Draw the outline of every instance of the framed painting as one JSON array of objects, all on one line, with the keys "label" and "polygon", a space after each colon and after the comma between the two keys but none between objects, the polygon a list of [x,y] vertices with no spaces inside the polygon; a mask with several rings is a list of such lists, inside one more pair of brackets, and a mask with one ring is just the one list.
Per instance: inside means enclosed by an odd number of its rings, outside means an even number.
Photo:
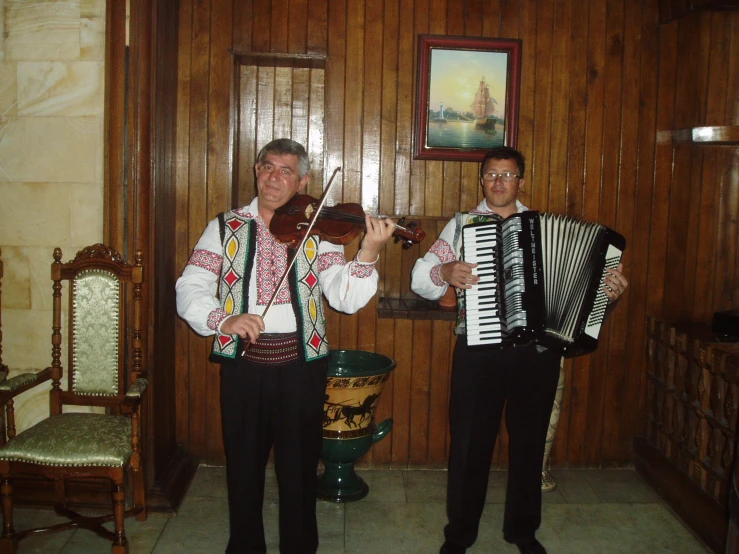
[{"label": "framed painting", "polygon": [[414,159],[481,161],[489,148],[503,145],[516,147],[521,64],[521,40],[509,39],[431,35],[420,35],[418,45],[417,93],[414,136]]}]

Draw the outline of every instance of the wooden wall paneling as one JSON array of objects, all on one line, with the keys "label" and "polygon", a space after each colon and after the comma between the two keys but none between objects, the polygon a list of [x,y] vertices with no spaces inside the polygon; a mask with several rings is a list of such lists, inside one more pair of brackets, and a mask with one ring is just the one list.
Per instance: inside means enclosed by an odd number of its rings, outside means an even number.
[{"label": "wooden wall paneling", "polygon": [[427,465],[433,468],[444,468],[446,463],[448,447],[447,437],[448,431],[449,384],[451,372],[452,337],[454,322],[437,320],[432,322],[431,335],[431,348],[429,386],[429,395],[428,456]]},{"label": "wooden wall paneling", "polygon": [[[212,11],[210,21],[210,35],[208,88],[207,169],[207,220],[213,219],[218,213],[230,208],[232,200],[232,164],[234,149],[234,129],[231,125],[231,99],[233,90],[235,65],[229,50],[233,44],[232,27],[232,3],[225,3]],[[206,413],[208,417],[204,424],[206,456],[208,460],[224,461],[222,433],[209,432],[213,429],[221,429],[220,408],[220,365],[208,362],[206,369]]]},{"label": "wooden wall paneling", "polygon": [[[395,319],[385,318],[377,320],[377,337],[376,352],[394,359]],[[397,367],[391,374],[382,391],[375,414],[376,422],[382,422],[389,418],[394,417],[394,376],[397,371]],[[373,445],[372,452],[372,460],[375,467],[388,467],[392,459],[393,429],[389,435]]]},{"label": "wooden wall paneling", "polygon": [[[191,33],[192,29],[192,6],[190,0],[181,0],[179,13],[177,112],[176,149],[178,156],[176,167],[176,195],[174,208],[178,225],[174,228],[176,246],[175,259],[176,270],[181,272],[189,258],[193,246],[189,221],[190,216],[189,185],[190,166],[188,153],[190,149],[189,125],[192,69],[191,63],[192,55]],[[189,413],[190,388],[189,365],[190,339],[195,337],[186,322],[178,317],[175,321],[175,376],[175,395],[178,407],[185,413]],[[176,441],[189,447],[189,419],[180,415],[176,419]]]},{"label": "wooden wall paneling", "polygon": [[424,467],[428,464],[429,420],[429,400],[431,361],[432,320],[414,320],[413,325],[413,351],[410,369],[411,373],[410,410],[409,457],[408,462],[409,466]]},{"label": "wooden wall paneling", "polygon": [[[274,117],[274,121],[272,133],[273,138],[289,137],[293,137],[293,122],[294,109],[293,88],[295,84],[293,80],[293,67],[274,67],[274,85],[273,89],[274,99],[273,109]],[[295,140],[304,139],[305,133],[296,132]]]},{"label": "wooden wall paneling", "polygon": [[284,18],[286,27],[288,25],[287,52],[300,54],[306,53],[308,28],[308,0],[289,0],[288,7],[288,17]]},{"label": "wooden wall paneling", "polygon": [[[315,197],[321,197],[330,176],[336,168],[332,167],[326,167],[325,144],[325,118],[326,100],[325,96],[326,90],[326,69],[311,68],[309,75],[310,87],[308,91],[309,96],[308,105],[309,112],[308,123],[308,133],[306,145],[311,160],[312,178],[308,188],[308,193]],[[335,176],[338,180],[341,175]]]},{"label": "wooden wall paneling", "polygon": [[[614,226],[625,236],[628,246],[623,261],[627,278],[631,279],[632,271],[630,267],[632,256],[631,248],[635,242],[632,225],[636,208],[634,204],[637,188],[637,178],[639,122],[640,60],[642,49],[642,4],[628,0],[624,3],[623,58],[623,92],[621,96],[621,124],[619,146],[621,153],[620,169],[618,173],[618,203]],[[611,339],[608,363],[610,376],[607,384],[605,405],[607,414],[618,420],[618,426],[612,425],[604,431],[604,449],[603,458],[613,464],[630,458],[636,423],[634,415],[638,409],[638,402],[633,402],[636,396],[628,393],[627,385],[638,383],[640,366],[626,363],[630,342],[629,329],[634,322],[629,319],[631,288],[619,302],[610,318]],[[639,342],[639,337],[634,337],[635,341]]]},{"label": "wooden wall paneling", "polygon": [[521,201],[531,207],[532,197],[532,191],[535,185],[535,176],[532,170],[534,152],[533,148],[535,137],[534,127],[536,91],[536,56],[537,28],[536,30],[537,3],[533,0],[525,0],[519,3],[519,36],[509,38],[520,38],[522,42],[521,63],[521,84],[519,106],[517,144],[510,144],[521,151],[527,162],[525,185],[521,195]]},{"label": "wooden wall paneling", "polygon": [[276,138],[281,138],[275,136],[275,118],[277,114],[275,112],[275,76],[277,67],[259,66],[257,76],[256,120],[256,143],[255,148],[256,152],[272,140]]},{"label": "wooden wall paneling", "polygon": [[[291,10],[292,4],[296,3],[295,0],[271,0],[269,39],[270,52],[288,52],[288,26],[290,22]],[[304,20],[296,19],[293,21],[299,21],[304,24]],[[302,25],[296,25],[297,28]]]},{"label": "wooden wall paneling", "polygon": [[[719,205],[717,226],[719,230],[717,245],[717,251],[722,253],[717,260],[716,267],[714,308],[719,311],[736,307],[739,296],[739,257],[736,252],[739,241],[739,228],[735,214],[739,213],[739,148],[732,148],[727,150],[722,149],[720,155],[722,171],[721,180],[722,195]],[[729,124],[739,124],[739,100],[735,92],[739,87],[739,72],[730,70],[727,78],[725,103],[726,107],[724,119]],[[724,14],[731,24],[722,39],[728,41],[729,56],[727,68],[736,68],[739,64],[739,40],[735,39],[739,30],[739,13]]]},{"label": "wooden wall paneling", "polygon": [[[210,3],[191,5],[192,12],[191,43],[192,41],[191,62],[189,130],[190,130],[188,159],[190,171],[188,177],[189,211],[188,222],[190,234],[188,242],[191,252],[209,219],[207,201],[208,187],[207,174],[209,85]],[[207,391],[207,372],[210,341],[196,336],[193,331],[187,330],[191,335],[189,343],[188,363],[189,381],[189,396],[188,407],[192,413],[207,414],[207,398],[203,391]],[[206,435],[208,427],[206,417],[189,419],[188,440],[192,454],[202,459],[207,457]]]},{"label": "wooden wall paneling", "polygon": [[309,5],[307,17],[307,51],[310,53],[327,53],[328,5],[328,0],[309,0]]},{"label": "wooden wall paneling", "polygon": [[[619,185],[619,171],[622,160],[619,154],[623,120],[623,110],[628,108],[623,105],[624,41],[624,9],[623,0],[606,0],[606,15],[604,95],[603,99],[604,109],[600,204],[598,222],[612,228],[618,228],[616,215]],[[591,358],[591,371],[598,375],[598,386],[595,391],[602,395],[601,415],[602,423],[598,445],[593,447],[598,450],[598,463],[614,462],[614,458],[605,456],[608,441],[616,442],[620,428],[621,413],[619,409],[623,376],[623,368],[620,357],[622,352],[615,347],[613,338],[614,320],[620,318],[622,314],[612,313],[601,332],[599,338],[599,347]],[[615,109],[605,109],[606,105]]]},{"label": "wooden wall paneling", "polygon": [[[659,72],[654,69],[658,66],[660,40],[658,14],[656,6],[644,6],[642,10],[641,31],[642,44],[639,70],[640,74],[638,149],[637,185],[634,200],[633,241],[629,248],[629,309],[628,314],[629,326],[627,363],[629,367],[645,368],[645,319],[647,312],[647,300],[652,294],[649,277],[652,216],[654,192],[658,78]],[[639,405],[627,417],[628,424],[636,425],[636,434],[642,434],[645,395],[646,387],[642,371],[629,373],[626,390],[640,392],[631,396]]]},{"label": "wooden wall paneling", "polygon": [[[541,207],[547,211],[564,214],[567,210],[567,192],[569,184],[568,173],[568,145],[570,136],[573,130],[569,128],[570,116],[570,83],[572,70],[571,65],[573,53],[573,11],[572,4],[566,0],[556,0],[554,7],[553,37],[566,37],[566,40],[553,40],[552,85],[551,148],[549,168],[549,196],[547,206]],[[563,395],[563,402],[557,434],[559,439],[555,438],[549,460],[550,466],[566,463],[567,439],[569,424],[569,395]],[[565,391],[570,383],[572,362],[567,361],[565,372]],[[579,176],[574,182],[579,186]]]},{"label": "wooden wall paneling", "polygon": [[483,2],[482,9],[482,29],[481,36],[488,37],[500,37],[504,36],[501,31],[502,11],[501,0],[493,0]]},{"label": "wooden wall paneling", "polygon": [[252,40],[254,13],[253,0],[243,0],[245,1],[234,2],[233,11],[233,45],[234,49],[242,51],[250,51],[252,46]]},{"label": "wooden wall paneling", "polygon": [[[606,13],[601,3],[590,1],[588,17],[589,36],[586,45],[588,54],[587,61],[587,72],[584,141],[585,141],[584,176],[581,217],[593,221],[599,221],[599,213],[603,146],[604,101],[605,79],[605,39],[607,28]],[[604,383],[604,375],[595,368],[592,355],[577,358],[574,363],[577,382],[577,394],[572,395],[573,405],[574,427],[583,432],[571,453],[570,463],[589,466],[598,463],[602,429]],[[609,117],[616,116],[609,111]]]},{"label": "wooden wall paneling", "polygon": [[380,175],[382,126],[383,74],[383,0],[371,0],[365,2],[364,71],[363,77],[364,89],[362,120],[361,167],[361,203],[364,209],[379,214]]},{"label": "wooden wall paneling", "polygon": [[[398,150],[405,153],[406,143],[408,148],[407,156],[408,166],[399,166],[397,169],[399,190],[396,189],[396,213],[405,213],[415,215],[436,215],[426,208],[427,165],[425,161],[412,159],[411,148],[413,137],[413,121],[415,116],[416,102],[418,48],[418,35],[432,33],[430,26],[430,0],[402,0],[401,14],[414,12],[414,18],[401,18],[400,31],[399,87],[398,132]],[[401,131],[408,135],[400,135]]]},{"label": "wooden wall paneling", "polygon": [[394,342],[396,346],[394,355],[397,365],[393,373],[392,385],[394,425],[390,437],[392,441],[391,467],[398,468],[406,467],[409,459],[409,449],[410,441],[411,387],[413,348],[408,346],[413,344],[413,320],[399,319],[395,321]]},{"label": "wooden wall paneling", "polygon": [[[445,165],[451,162],[433,161],[426,161],[425,166],[426,171],[425,178],[425,184],[424,215],[444,215],[444,206],[443,202],[445,191]],[[430,0],[428,26],[430,34],[453,34],[447,31],[448,19],[448,8],[447,0]],[[416,52],[416,64],[421,53]]]},{"label": "wooden wall paneling", "polygon": [[466,186],[463,181],[461,171],[463,165],[475,165],[469,163],[453,162],[449,161],[444,163],[443,171],[442,206],[442,211],[441,215],[450,218],[460,209],[461,188]]},{"label": "wooden wall paneling", "polygon": [[460,34],[475,37],[486,36],[483,31],[483,0],[466,0],[464,14],[463,29]]},{"label": "wooden wall paneling", "polygon": [[[702,172],[699,182],[707,184],[701,190],[701,211],[698,243],[702,245],[710,245],[710,249],[703,246],[698,254],[696,262],[696,291],[692,311],[696,320],[709,321],[715,308],[715,284],[719,234],[721,191],[724,185],[721,176],[723,165],[722,148],[705,148]],[[728,72],[729,65],[729,42],[727,38],[731,32],[731,19],[713,14],[710,33],[711,39],[710,56],[706,65],[708,69],[705,122],[710,125],[715,124],[720,125],[725,122]]]},{"label": "wooden wall paneling", "polygon": [[558,177],[552,174],[552,168],[550,162],[552,123],[552,94],[554,35],[554,2],[550,0],[536,3],[536,24],[534,28],[536,32],[535,47],[535,62],[531,67],[535,82],[533,110],[534,126],[532,135],[533,141],[528,171],[530,180],[526,183],[529,190],[530,208],[543,211],[547,210],[550,182]]},{"label": "wooden wall paneling", "polygon": [[[251,0],[252,12],[252,40],[251,47],[247,50],[255,52],[270,52],[271,15],[271,7],[272,1],[268,2],[255,0]],[[241,2],[233,2],[237,4]]]},{"label": "wooden wall paneling", "polygon": [[[414,52],[416,45],[413,18],[401,16],[411,12],[414,5],[413,0],[401,0],[399,4],[397,25],[397,58],[396,75],[397,83],[394,90],[389,91],[389,95],[395,98],[395,137],[390,147],[395,149],[394,162],[394,171],[395,175],[393,197],[394,215],[419,214],[423,211],[410,211],[411,168],[413,163],[411,158],[412,144],[412,116],[414,89]],[[390,56],[390,50],[385,50],[386,54]],[[390,81],[386,80],[387,86],[390,86]],[[390,29],[386,26],[386,30],[390,33]],[[388,143],[382,142],[386,148]]]},{"label": "wooden wall paneling", "polygon": [[235,143],[235,149],[236,163],[234,168],[233,199],[231,207],[234,208],[248,205],[255,196],[255,184],[253,167],[257,156],[255,141],[257,120],[256,111],[258,76],[258,67],[254,65],[238,65],[238,98],[234,100],[237,104],[237,117],[238,133]]},{"label": "wooden wall paneling", "polygon": [[[556,0],[554,6],[552,37],[552,49],[551,120],[549,144],[551,152],[546,170],[548,174],[548,193],[547,204],[540,206],[542,210],[564,214],[566,209],[568,183],[567,174],[568,141],[564,139],[569,136],[569,110],[570,64],[572,53],[571,49],[572,19],[572,4],[567,0]],[[568,37],[564,40],[557,40],[556,37]]]},{"label": "wooden wall paneling", "polygon": [[381,71],[382,79],[380,105],[379,170],[379,186],[378,213],[386,215],[395,215],[394,205],[395,201],[396,175],[395,166],[397,153],[396,144],[398,106],[399,24],[400,17],[399,2],[388,2],[385,6],[385,11],[382,23],[382,54]]}]

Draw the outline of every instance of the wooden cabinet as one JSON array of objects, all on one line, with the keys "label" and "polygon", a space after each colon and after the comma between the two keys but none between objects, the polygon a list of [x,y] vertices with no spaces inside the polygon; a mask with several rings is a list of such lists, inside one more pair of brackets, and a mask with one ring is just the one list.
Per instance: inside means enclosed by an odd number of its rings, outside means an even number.
[{"label": "wooden cabinet", "polygon": [[739,402],[739,345],[735,343],[717,343],[708,325],[670,323],[648,318],[646,392],[642,435],[635,440],[635,460],[637,471],[652,484],[690,526],[717,552],[723,552],[728,524],[727,503],[734,460]]}]

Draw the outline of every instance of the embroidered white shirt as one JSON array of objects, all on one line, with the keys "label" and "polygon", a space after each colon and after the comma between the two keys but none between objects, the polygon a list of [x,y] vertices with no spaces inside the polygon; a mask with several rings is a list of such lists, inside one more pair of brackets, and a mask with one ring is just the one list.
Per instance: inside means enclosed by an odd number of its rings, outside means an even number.
[{"label": "embroidered white shirt", "polygon": [[[212,314],[221,309],[217,293],[223,254],[218,219],[210,221],[197,243],[190,259],[176,285],[178,314],[200,335],[207,336],[215,334],[226,318],[213,318]],[[345,313],[354,313],[367,304],[377,291],[378,275],[374,263],[363,263],[355,259],[347,263],[344,254],[344,246],[322,241],[318,249],[319,284],[330,306]],[[249,300],[248,313],[261,315],[287,265],[287,248],[275,240],[258,214],[258,197],[239,211],[240,215],[257,220],[257,247],[249,285]],[[286,282],[265,318],[265,333],[284,333],[297,331],[297,326]]]}]

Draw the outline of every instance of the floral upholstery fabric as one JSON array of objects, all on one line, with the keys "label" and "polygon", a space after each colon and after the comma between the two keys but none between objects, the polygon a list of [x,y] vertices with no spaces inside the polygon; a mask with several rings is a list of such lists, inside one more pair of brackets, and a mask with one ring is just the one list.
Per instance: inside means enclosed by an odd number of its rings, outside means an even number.
[{"label": "floral upholstery fabric", "polygon": [[118,355],[120,314],[119,309],[120,283],[116,276],[106,271],[95,269],[81,272],[74,280],[73,321],[74,334],[73,353],[73,391],[78,394],[103,395],[118,395]]},{"label": "floral upholstery fabric", "polygon": [[0,382],[0,392],[11,392],[16,390],[27,384],[31,383],[36,380],[37,376],[35,373],[23,373],[15,376],[10,379]]},{"label": "floral upholstery fabric", "polygon": [[0,449],[0,459],[56,466],[99,466],[122,467],[127,463],[132,453],[131,436],[131,421],[128,417],[89,413],[70,413],[52,416],[44,420],[16,436]]}]

